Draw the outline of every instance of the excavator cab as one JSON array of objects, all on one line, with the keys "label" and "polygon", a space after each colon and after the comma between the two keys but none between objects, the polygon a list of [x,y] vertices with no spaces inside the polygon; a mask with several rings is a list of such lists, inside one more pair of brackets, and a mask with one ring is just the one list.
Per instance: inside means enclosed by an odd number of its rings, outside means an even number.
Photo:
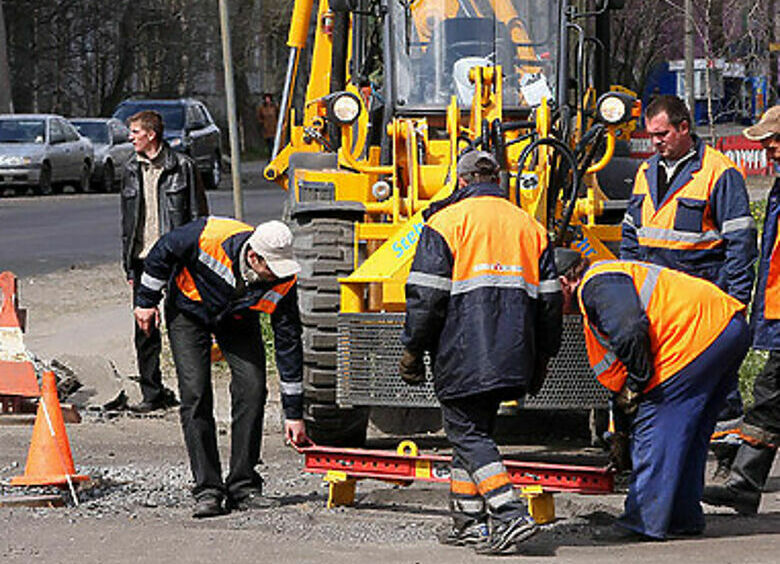
[{"label": "excavator cab", "polygon": [[[389,3],[391,38],[391,56],[385,59],[392,72],[393,103],[398,112],[427,112],[445,109],[454,94],[461,109],[470,109],[473,95],[473,84],[468,80],[471,68],[501,66],[504,70],[502,90],[504,107],[508,110],[537,105],[541,95],[552,98],[557,79],[559,3],[539,0],[508,0],[496,2],[479,2],[440,0],[420,0],[416,2],[394,0]],[[524,92],[533,98],[529,101],[525,99]]]}]

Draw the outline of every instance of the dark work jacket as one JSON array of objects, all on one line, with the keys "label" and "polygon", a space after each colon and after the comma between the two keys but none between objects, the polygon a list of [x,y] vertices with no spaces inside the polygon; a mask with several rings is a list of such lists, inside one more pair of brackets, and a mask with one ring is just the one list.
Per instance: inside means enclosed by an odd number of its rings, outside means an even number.
[{"label": "dark work jacket", "polygon": [[758,279],[756,293],[752,311],[751,326],[753,337],[753,346],[760,349],[780,350],[780,300],[776,294],[780,280],[780,249],[778,245],[778,222],[780,218],[780,175],[776,178],[767,200],[766,212],[761,242],[761,253],[758,272]]},{"label": "dark work jacket", "polygon": [[[199,217],[208,215],[208,205],[202,181],[195,165],[191,158],[173,150],[164,142],[161,149],[164,155],[163,168],[158,184],[158,195],[160,236]],[[133,246],[138,230],[144,228],[140,223],[143,216],[144,194],[141,166],[135,153],[123,169],[121,196],[122,263],[128,279],[132,279],[132,258]]]},{"label": "dark work jacket", "polygon": [[303,352],[301,339],[302,329],[298,307],[296,285],[293,277],[270,282],[262,282],[245,285],[240,271],[241,249],[254,230],[251,226],[233,219],[209,217],[198,219],[173,230],[160,238],[144,261],[144,271],[134,306],[146,308],[155,307],[161,301],[163,288],[167,287],[168,303],[192,319],[208,328],[217,328],[224,321],[233,316],[258,315],[257,310],[269,312],[274,336],[277,369],[281,382],[283,408],[288,419],[302,419],[302,383]]},{"label": "dark work jacket", "polygon": [[582,303],[586,310],[588,320],[600,334],[606,336],[610,346],[618,360],[626,367],[628,374],[627,382],[630,389],[635,392],[642,392],[652,376],[651,344],[649,335],[650,323],[631,277],[623,272],[607,272],[594,277],[581,287]]},{"label": "dark work jacket", "polygon": [[725,155],[706,146],[702,140],[694,137],[696,156],[683,164],[681,170],[676,174],[663,199],[658,200],[658,175],[660,156],[656,155],[644,162],[637,172],[633,191],[622,226],[620,259],[641,261],[668,267],[708,280],[746,305],[750,300],[754,279],[754,266],[757,256],[756,229],[750,212],[748,195],[742,174]]},{"label": "dark work jacket", "polygon": [[426,224],[422,229],[406,287],[406,316],[402,342],[409,351],[419,354],[428,349],[434,357],[434,386],[438,399],[443,400],[502,390],[511,398],[523,393],[533,375],[537,357],[550,358],[558,352],[562,327],[562,296],[545,230],[534,218],[507,200],[498,185],[483,182],[458,189],[447,199],[434,203],[425,213]]}]

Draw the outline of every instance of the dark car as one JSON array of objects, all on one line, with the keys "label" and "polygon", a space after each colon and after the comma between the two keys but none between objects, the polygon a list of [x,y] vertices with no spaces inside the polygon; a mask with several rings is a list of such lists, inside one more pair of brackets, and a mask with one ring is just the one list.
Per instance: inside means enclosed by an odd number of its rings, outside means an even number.
[{"label": "dark car", "polygon": [[124,123],[132,115],[143,110],[155,110],[162,115],[164,126],[164,138],[173,149],[187,154],[195,160],[207,188],[214,189],[218,187],[221,177],[221,136],[220,131],[204,104],[194,98],[183,98],[170,100],[156,99],[129,99],[120,103],[115,110],[113,116]]},{"label": "dark car", "polygon": [[78,192],[88,189],[93,161],[93,148],[89,139],[82,137],[74,127],[61,116],[48,114],[0,114],[0,195],[8,187],[27,190],[31,186],[36,194],[46,194],[61,191],[66,184],[73,185]]},{"label": "dark car", "polygon": [[129,139],[129,130],[122,122],[115,118],[73,118],[68,120],[74,125],[81,135],[90,139],[94,149],[94,165],[92,177],[93,186],[105,192],[111,192],[118,188],[121,171],[134,152],[133,146]]}]

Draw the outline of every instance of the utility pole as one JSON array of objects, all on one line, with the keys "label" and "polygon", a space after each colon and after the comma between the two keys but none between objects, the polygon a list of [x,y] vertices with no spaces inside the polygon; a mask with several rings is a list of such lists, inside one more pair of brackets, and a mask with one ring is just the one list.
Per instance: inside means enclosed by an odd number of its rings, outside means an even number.
[{"label": "utility pole", "polygon": [[231,171],[234,205],[234,217],[239,220],[243,220],[243,203],[240,176],[240,154],[236,114],[235,95],[228,13],[227,0],[219,0],[219,7],[225,86],[231,158]]},{"label": "utility pole", "polygon": [[684,10],[685,14],[684,31],[685,85],[685,99],[692,116],[691,130],[694,131],[696,122],[695,115],[694,67],[694,37],[692,0],[685,0]]},{"label": "utility pole", "polygon": [[13,113],[13,108],[11,92],[9,68],[7,54],[7,41],[2,0],[0,0],[0,113]]}]

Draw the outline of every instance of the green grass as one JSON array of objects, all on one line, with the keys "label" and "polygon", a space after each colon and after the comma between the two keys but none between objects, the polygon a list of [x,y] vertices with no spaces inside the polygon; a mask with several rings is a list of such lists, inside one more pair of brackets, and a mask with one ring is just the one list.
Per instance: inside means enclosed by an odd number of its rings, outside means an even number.
[{"label": "green grass", "polygon": [[[739,370],[739,388],[742,395],[743,401],[746,407],[753,403],[753,383],[756,377],[763,368],[769,352],[751,349],[748,353]],[[756,222],[760,238],[765,216],[766,200],[752,201],[750,205],[751,212]],[[755,267],[757,275],[758,264],[757,262]],[[748,309],[750,310],[752,306],[752,302]]]}]

